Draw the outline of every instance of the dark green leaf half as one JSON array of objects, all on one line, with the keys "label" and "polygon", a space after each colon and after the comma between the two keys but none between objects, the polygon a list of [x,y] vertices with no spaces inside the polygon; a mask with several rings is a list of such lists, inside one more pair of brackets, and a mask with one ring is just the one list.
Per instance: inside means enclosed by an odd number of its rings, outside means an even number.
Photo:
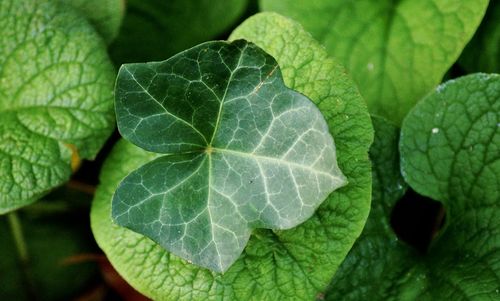
[{"label": "dark green leaf half", "polygon": [[[35,204],[38,209],[26,207],[26,212],[22,210],[15,213],[19,216],[19,222],[24,239],[27,253],[27,259],[21,259],[8,222],[9,216],[0,216],[0,300],[38,301],[71,300],[82,293],[100,277],[96,262],[79,262],[75,260],[96,251],[94,242],[88,230],[88,221],[84,216],[65,211],[55,215],[41,214],[34,212],[45,212],[43,208],[51,208],[50,201],[45,199]],[[73,202],[66,198],[66,202]]]},{"label": "dark green leaf half", "polygon": [[338,59],[344,64],[356,82],[372,113],[383,116],[399,125],[416,102],[440,83],[446,71],[456,60],[478,26],[486,10],[488,0],[407,0],[403,1],[385,0],[380,1],[364,0],[330,0],[308,1],[283,0],[279,1],[269,0],[261,0],[261,5],[264,10],[271,10],[289,16],[298,21],[317,39],[325,45],[329,54]]},{"label": "dark green leaf half", "polygon": [[139,168],[124,179],[114,195],[112,215],[117,223],[149,237],[173,253],[194,263],[220,272],[225,270],[240,256],[253,228],[288,229],[306,220],[329,194],[346,182],[337,165],[334,143],[323,116],[309,99],[285,86],[277,62],[254,44],[240,40],[232,42],[208,42],[185,51],[163,62],[123,65],[119,72],[116,85],[116,108],[118,127],[123,137],[146,150],[167,154]]},{"label": "dark green leaf half", "polygon": [[459,64],[468,72],[500,72],[500,0],[491,0],[488,7],[486,14],[482,22],[474,36],[464,50],[458,61]]},{"label": "dark green leaf half", "polygon": [[248,0],[167,0],[127,0],[126,14],[119,34],[116,40],[110,47],[111,56],[115,62],[119,64],[133,62],[162,60],[188,48],[205,41],[215,39],[236,22],[243,12],[247,4]]},{"label": "dark green leaf half", "polygon": [[169,252],[144,236],[113,224],[110,216],[112,196],[118,184],[130,171],[157,158],[157,154],[146,152],[128,142],[120,141],[104,166],[99,187],[92,208],[92,228],[97,241],[119,273],[139,291],[156,300],[302,300],[313,299],[318,292],[322,291],[362,230],[369,208],[371,188],[370,165],[367,154],[368,148],[372,141],[372,129],[366,106],[351,80],[346,76],[343,68],[327,56],[323,48],[316,42],[296,23],[275,14],[260,14],[249,19],[233,33],[233,38],[245,38],[254,42],[276,58],[283,72],[286,84],[312,98],[327,118],[330,131],[335,138],[339,165],[350,183],[330,195],[309,220],[291,230],[279,231],[260,229],[253,232],[243,253],[235,263],[222,275],[190,264]]},{"label": "dark green leaf half", "polygon": [[442,201],[446,209],[446,226],[435,240],[426,254],[422,254],[400,241],[391,230],[389,219],[394,199],[382,197],[374,199],[367,227],[332,282],[326,300],[360,300],[368,296],[373,300],[496,300],[499,296],[500,256],[500,221],[499,217],[500,141],[500,75],[475,74],[447,82],[421,101],[409,114],[403,123],[400,144],[401,151],[402,169],[410,186],[420,193]]},{"label": "dark green leaf half", "polygon": [[70,7],[57,5],[54,1],[0,0],[0,196],[0,214],[31,203],[52,188],[63,183],[71,173],[70,163],[72,152],[79,157],[89,159],[93,158],[112,130],[114,125],[112,94],[114,71],[105,51],[105,46],[92,27]]}]

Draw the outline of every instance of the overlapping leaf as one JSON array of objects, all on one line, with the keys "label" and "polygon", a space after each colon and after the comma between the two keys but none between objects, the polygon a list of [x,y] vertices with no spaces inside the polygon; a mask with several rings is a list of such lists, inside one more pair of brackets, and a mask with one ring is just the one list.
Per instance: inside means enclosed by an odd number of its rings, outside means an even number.
[{"label": "overlapping leaf", "polygon": [[114,72],[105,52],[105,46],[89,24],[69,7],[57,5],[55,1],[0,0],[0,195],[0,214],[9,211],[32,202],[50,189],[64,182],[71,173],[70,162],[72,154],[84,158],[93,158],[113,128],[112,95]]},{"label": "overlapping leaf", "polygon": [[464,50],[458,61],[459,64],[468,72],[500,72],[500,5],[500,0],[491,0],[488,7],[486,14],[473,38],[472,39]]},{"label": "overlapping leaf", "polygon": [[374,198],[368,224],[373,226],[365,230],[332,282],[326,300],[359,300],[369,296],[373,300],[497,300],[499,295],[500,257],[498,252],[500,245],[499,199],[500,159],[500,75],[475,74],[446,83],[420,102],[410,113],[403,123],[400,142],[402,170],[410,186],[420,193],[441,201],[446,209],[446,226],[431,245],[428,254],[422,255],[398,240],[390,227],[390,212],[395,200],[391,198]]},{"label": "overlapping leaf", "polygon": [[306,222],[290,230],[276,231],[261,229],[254,231],[242,255],[224,274],[217,274],[188,263],[167,251],[144,236],[113,224],[110,216],[112,196],[118,184],[130,171],[157,158],[158,154],[146,152],[128,142],[120,141],[105,164],[92,210],[92,228],[97,241],[119,273],[139,291],[156,300],[300,300],[311,299],[324,288],[361,231],[369,209],[371,181],[367,152],[372,140],[372,130],[367,110],[353,83],[345,74],[343,68],[328,57],[322,47],[316,42],[296,23],[275,14],[260,14],[248,20],[233,33],[233,38],[245,38],[254,42],[276,58],[283,72],[286,84],[312,98],[326,117],[337,148],[339,166],[348,179],[349,184],[331,195]]},{"label": "overlapping leaf", "polygon": [[417,101],[428,93],[438,84],[449,67],[454,63],[480,23],[488,4],[488,0],[471,1],[467,0],[407,0],[401,1],[385,0],[381,1],[363,0],[330,0],[308,1],[284,0],[279,1],[269,0],[260,0],[264,10],[271,10],[291,17],[298,21],[317,39],[324,44],[330,54],[344,64],[355,80],[372,113],[383,116],[398,124]]},{"label": "overlapping leaf", "polygon": [[125,10],[125,0],[58,0],[72,6],[85,16],[92,24],[103,38],[107,44],[111,43],[118,34]]}]

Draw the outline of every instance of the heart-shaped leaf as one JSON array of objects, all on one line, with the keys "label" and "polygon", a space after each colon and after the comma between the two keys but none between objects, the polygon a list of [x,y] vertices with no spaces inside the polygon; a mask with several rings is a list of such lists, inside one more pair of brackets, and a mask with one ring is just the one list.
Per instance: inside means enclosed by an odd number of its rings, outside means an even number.
[{"label": "heart-shaped leaf", "polygon": [[[374,198],[367,228],[350,253],[334,278],[327,296],[326,300],[359,300],[369,296],[373,300],[497,300],[499,295],[500,262],[499,258],[500,236],[499,184],[500,174],[500,75],[475,74],[450,81],[438,87],[437,91],[423,99],[409,114],[403,123],[400,142],[402,170],[410,186],[420,193],[441,201],[446,209],[446,224],[424,255],[398,240],[389,223],[391,210],[396,200],[394,197]],[[385,196],[379,192],[375,196]],[[375,164],[384,163],[374,160]]]},{"label": "heart-shaped leaf", "polygon": [[345,184],[345,179],[337,166],[334,142],[328,130],[328,126],[320,112],[309,99],[285,86],[277,62],[254,44],[239,40],[231,43],[220,41],[201,44],[162,62],[123,65],[119,72],[116,87],[116,108],[118,127],[124,137],[145,150],[167,154],[143,166],[124,179],[114,195],[112,215],[117,223],[149,237],[173,253],[194,263],[220,272],[224,271],[240,256],[253,228],[288,229],[305,221],[332,191]]},{"label": "heart-shaped leaf", "polygon": [[369,208],[371,187],[370,166],[367,153],[372,140],[372,129],[366,106],[351,80],[347,77],[343,68],[327,56],[323,48],[297,23],[276,14],[265,13],[257,15],[247,20],[233,33],[232,38],[244,38],[254,42],[275,57],[278,61],[287,85],[312,98],[326,117],[337,148],[339,166],[348,179],[349,184],[330,195],[309,220],[294,228],[282,231],[262,229],[254,230],[242,255],[224,274],[215,273],[191,264],[172,254],[146,237],[113,223],[111,217],[111,200],[116,187],[127,174],[138,167],[157,158],[158,154],[147,152],[125,141],[120,141],[104,165],[91,213],[92,227],[96,240],[119,273],[140,292],[156,300],[302,300],[311,299],[324,288],[362,230]]},{"label": "heart-shaped leaf", "polygon": [[35,1],[27,0],[1,0],[0,5],[0,199],[0,214],[31,203],[52,188],[63,183],[71,174],[71,156],[89,159],[94,157],[114,127],[112,90],[115,73],[105,51],[105,46],[92,27],[70,7],[46,0]]},{"label": "heart-shaped leaf", "polygon": [[417,101],[439,84],[447,70],[456,60],[478,26],[486,10],[488,0],[410,0],[400,1],[386,0],[382,1],[364,0],[329,0],[307,1],[285,0],[278,1],[270,0],[260,0],[264,10],[272,10],[290,17],[298,21],[317,39],[325,45],[329,54],[338,59],[344,64],[356,82],[372,113],[382,116],[399,124]]}]

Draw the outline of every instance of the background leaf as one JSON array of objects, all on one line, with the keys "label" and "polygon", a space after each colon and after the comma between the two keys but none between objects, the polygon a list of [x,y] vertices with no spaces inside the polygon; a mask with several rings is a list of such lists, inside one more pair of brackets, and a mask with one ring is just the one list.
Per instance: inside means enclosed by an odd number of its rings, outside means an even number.
[{"label": "background leaf", "polygon": [[403,123],[400,144],[401,151],[402,169],[410,186],[420,193],[442,201],[446,209],[446,224],[424,255],[400,241],[390,229],[390,213],[395,200],[391,198],[374,198],[381,193],[374,193],[373,203],[367,227],[332,282],[326,300],[359,300],[368,295],[373,300],[497,300],[499,295],[500,263],[498,253],[500,243],[498,195],[500,166],[499,153],[500,76],[496,75],[475,74],[447,82],[421,101],[409,114]]},{"label": "background leaf", "polygon": [[[86,218],[77,214],[74,207],[69,210],[75,200],[67,198],[67,192],[64,190],[65,202],[55,202],[50,198],[14,213],[18,215],[27,249],[28,261],[24,262],[20,257],[10,229],[7,216],[0,216],[0,280],[0,300],[51,300],[70,300],[74,298],[89,286],[99,275],[96,263],[88,262],[71,263],[71,259],[76,258],[95,251],[96,247],[92,237],[88,231],[89,224]],[[55,208],[63,210],[53,213]],[[85,207],[88,211],[88,199]]]},{"label": "background leaf", "polygon": [[105,47],[91,26],[81,17],[68,7],[55,5],[52,1],[2,0],[0,4],[0,85],[0,180],[0,213],[4,213],[32,202],[49,190],[67,180],[71,172],[70,165],[71,153],[76,151],[79,158],[89,159],[94,157],[112,130],[114,122],[112,107],[112,91],[114,76],[113,68],[105,52]]},{"label": "background leaf", "polygon": [[200,43],[217,37],[234,24],[244,11],[248,0],[234,0],[230,1],[220,0],[127,0],[126,14],[118,37],[110,49],[113,60],[119,65],[123,63],[153,61],[163,60],[176,53]]},{"label": "background leaf", "polygon": [[500,72],[500,5],[500,0],[491,0],[488,7],[486,14],[482,22],[474,36],[465,49],[459,59],[458,63],[468,72]]},{"label": "background leaf", "polygon": [[132,170],[156,157],[154,153],[148,153],[124,141],[119,142],[104,166],[99,187],[92,208],[91,218],[93,231],[97,241],[119,273],[139,291],[157,300],[222,299],[233,300],[298,300],[313,299],[318,292],[322,291],[361,231],[368,214],[371,188],[370,167],[367,152],[372,140],[372,128],[366,108],[351,80],[345,74],[343,68],[328,57],[322,47],[317,43],[297,24],[276,14],[260,14],[249,19],[237,29],[231,38],[245,38],[252,41],[275,57],[281,67],[286,84],[311,98],[319,107],[326,118],[336,143],[339,165],[350,183],[331,195],[318,209],[313,217],[298,227],[284,231],[258,230],[253,233],[243,254],[227,272],[221,275],[196,267],[169,253],[145,237],[113,224],[110,217],[112,195],[119,182]]},{"label": "background leaf", "polygon": [[85,16],[96,29],[106,42],[108,45],[115,39],[118,34],[123,17],[125,8],[125,0],[58,0],[72,6]]},{"label": "background leaf", "polygon": [[358,1],[342,0],[295,1],[291,0],[276,1],[268,0],[261,0],[261,5],[264,10],[271,10],[293,18],[298,21],[317,39],[326,47],[329,54],[344,64],[356,82],[372,113],[385,117],[399,124],[416,102],[438,84],[449,67],[454,63],[480,23],[489,0],[470,1],[466,0],[408,0],[400,1],[386,0],[382,1],[362,0]]}]

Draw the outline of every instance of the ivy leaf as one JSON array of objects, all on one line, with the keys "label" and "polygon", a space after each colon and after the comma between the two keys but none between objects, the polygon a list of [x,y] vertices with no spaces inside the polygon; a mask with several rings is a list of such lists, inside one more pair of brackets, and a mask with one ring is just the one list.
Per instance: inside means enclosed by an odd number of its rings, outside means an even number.
[{"label": "ivy leaf", "polygon": [[365,230],[332,282],[327,300],[360,300],[366,295],[375,300],[498,300],[499,290],[498,281],[500,274],[498,251],[500,244],[499,196],[500,162],[500,134],[498,121],[500,116],[500,75],[475,74],[450,81],[439,87],[437,91],[423,99],[409,114],[403,123],[400,142],[402,170],[410,186],[420,193],[441,201],[446,207],[446,225],[431,245],[427,253],[422,255],[400,241],[390,229],[390,211],[378,210],[376,206],[391,208],[395,200],[388,198],[374,199],[368,223],[374,225],[370,230]]},{"label": "ivy leaf", "polygon": [[311,299],[324,288],[362,230],[369,208],[371,187],[370,166],[367,155],[368,148],[372,140],[371,124],[366,107],[355,86],[336,62],[328,58],[323,48],[316,42],[297,23],[275,14],[259,14],[246,21],[233,34],[232,39],[245,38],[254,42],[276,58],[282,70],[286,85],[312,98],[326,117],[337,148],[339,166],[350,182],[327,198],[308,221],[290,230],[278,231],[260,229],[253,232],[243,253],[235,263],[223,274],[214,273],[191,264],[170,253],[144,236],[113,224],[110,214],[112,196],[122,178],[138,167],[157,158],[158,154],[147,152],[125,141],[119,142],[105,163],[101,175],[101,180],[92,206],[91,217],[92,227],[96,240],[120,274],[139,291],[156,300],[203,300],[210,299],[233,300],[298,300]]},{"label": "ivy leaf", "polygon": [[115,62],[119,64],[133,62],[162,60],[183,50],[194,46],[202,42],[216,38],[236,22],[245,10],[248,0],[234,0],[230,1],[220,0],[127,0],[127,6],[126,13],[120,33],[110,48],[111,56]]},{"label": "ivy leaf", "polygon": [[1,0],[0,5],[0,87],[0,189],[0,214],[10,211],[33,202],[52,188],[61,184],[71,175],[71,157],[90,159],[94,157],[112,130],[114,122],[112,102],[112,90],[114,78],[114,71],[105,51],[105,46],[89,24],[69,7],[57,5],[51,1]]},{"label": "ivy leaf", "polygon": [[125,4],[125,0],[58,0],[72,6],[86,17],[96,29],[106,42],[108,45],[115,39],[118,34],[122,20],[124,16]]},{"label": "ivy leaf", "polygon": [[382,116],[399,124],[415,103],[440,83],[447,70],[456,60],[478,26],[486,10],[488,0],[469,1],[465,0],[451,0],[363,1],[339,0],[301,1],[287,0],[280,1],[260,0],[264,10],[271,10],[291,17],[298,21],[317,39],[324,44],[330,54],[344,64],[356,82],[372,113]]},{"label": "ivy leaf", "polygon": [[124,137],[145,150],[167,154],[145,165],[133,172],[122,181],[113,198],[112,214],[117,223],[149,237],[173,253],[194,263],[222,273],[239,257],[249,238],[252,228],[288,229],[304,222],[331,192],[347,183],[337,165],[334,143],[323,116],[309,99],[285,86],[277,62],[254,44],[239,40],[231,43],[220,41],[203,43],[162,62],[123,65],[119,71],[116,86],[116,109],[118,128]]},{"label": "ivy leaf", "polygon": [[500,1],[496,0],[491,0],[484,18],[476,33],[463,52],[458,62],[468,72],[500,72],[500,60],[498,59],[500,56],[500,25],[498,20],[500,20]]}]

